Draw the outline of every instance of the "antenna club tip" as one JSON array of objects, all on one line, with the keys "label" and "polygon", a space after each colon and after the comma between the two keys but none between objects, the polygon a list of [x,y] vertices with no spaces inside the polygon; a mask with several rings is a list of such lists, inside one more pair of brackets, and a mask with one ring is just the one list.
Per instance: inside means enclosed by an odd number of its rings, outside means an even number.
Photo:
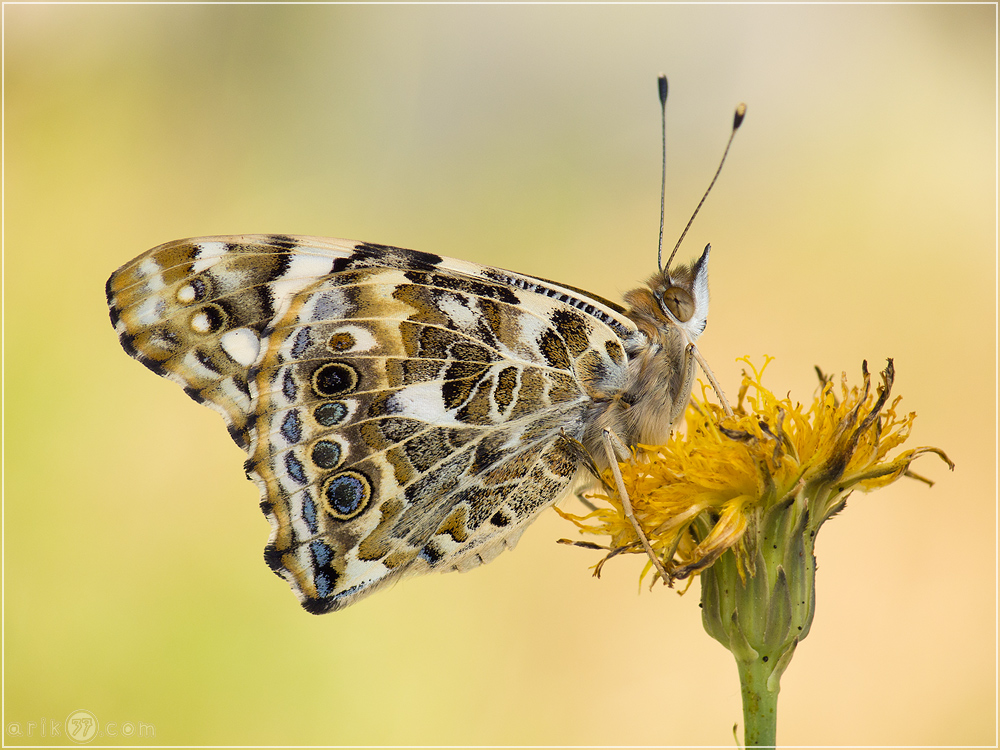
[{"label": "antenna club tip", "polygon": [[737,106],[734,117],[733,130],[737,130],[741,125],[744,119],[746,112],[746,103],[741,103]]},{"label": "antenna club tip", "polygon": [[658,89],[659,99],[662,105],[665,105],[668,92],[668,84],[666,76],[663,74],[658,75]]}]

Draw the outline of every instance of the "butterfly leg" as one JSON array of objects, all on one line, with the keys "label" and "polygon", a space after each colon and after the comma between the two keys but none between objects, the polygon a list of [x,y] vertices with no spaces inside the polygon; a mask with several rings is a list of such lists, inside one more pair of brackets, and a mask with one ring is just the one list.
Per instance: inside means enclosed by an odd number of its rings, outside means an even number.
[{"label": "butterfly leg", "polygon": [[[577,458],[583,463],[609,494],[615,491],[603,478],[595,460],[581,443],[577,442],[576,445],[581,453]],[[615,456],[618,462],[628,461],[632,458],[632,453],[626,444],[612,431],[605,431],[614,451]],[[591,511],[597,510],[597,506],[590,502],[584,495],[586,487],[576,492],[577,499]],[[609,459],[609,463],[616,466],[615,461]]]},{"label": "butterfly leg", "polygon": [[687,379],[687,375],[686,371],[688,359],[692,360],[691,371],[691,375],[693,379],[693,361],[696,361],[706,376],[709,382],[716,394],[727,416],[731,418],[734,414],[721,388],[705,358],[702,356],[695,343],[691,342],[687,346],[685,350],[685,379]]},{"label": "butterfly leg", "polygon": [[[618,463],[625,462],[631,460],[633,456],[631,449],[625,443],[616,433],[611,430],[607,429],[603,431],[606,445],[609,441]],[[612,464],[616,463],[612,460]]]},{"label": "butterfly leg", "polygon": [[[582,465],[593,478],[610,493],[611,489],[604,481],[594,458],[582,443],[563,431],[561,436],[566,449],[580,465]],[[594,487],[588,484],[576,490],[574,494],[578,501],[590,511],[594,512],[598,508],[585,496],[585,492],[592,491]]]},{"label": "butterfly leg", "polygon": [[624,484],[616,455],[616,450],[625,448],[626,455],[631,455],[619,437],[606,428],[603,432],[603,440],[606,453],[614,477],[617,490],[626,516],[631,523],[649,558],[660,576],[665,583],[669,582],[671,578],[652,548],[646,536],[635,517],[629,497]]},{"label": "butterfly leg", "polygon": [[600,471],[595,460],[584,444],[563,431],[561,435],[563,446],[572,456],[581,465],[597,480],[602,481]]},{"label": "butterfly leg", "polygon": [[[682,362],[682,371],[683,378],[679,394],[690,394],[692,388],[696,370],[695,370],[697,351],[696,345],[691,341],[685,347]],[[673,404],[669,415],[670,425],[675,425],[688,405],[689,398],[679,399]]]}]

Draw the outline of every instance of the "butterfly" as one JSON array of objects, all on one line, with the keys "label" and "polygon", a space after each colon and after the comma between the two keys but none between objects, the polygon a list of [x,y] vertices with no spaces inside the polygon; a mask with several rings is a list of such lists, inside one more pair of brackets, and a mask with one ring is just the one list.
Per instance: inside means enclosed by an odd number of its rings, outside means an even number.
[{"label": "butterfly", "polygon": [[[271,532],[264,556],[271,569],[290,584],[306,611],[318,614],[342,609],[407,574],[472,569],[513,548],[527,526],[583,476],[617,468],[616,456],[639,444],[663,444],[688,402],[697,361],[727,408],[722,392],[694,344],[708,323],[708,246],[695,262],[671,268],[672,254],[646,284],[625,294],[621,305],[574,287],[502,269],[386,245],[305,236],[241,235],[178,240],[155,247],[116,270],[105,285],[111,321],[126,352],[223,416],[234,441],[247,452],[246,475],[258,485]],[[720,165],[688,227],[715,183],[746,109],[741,103]],[[630,517],[656,568],[666,577],[634,518]],[[667,79],[660,75],[658,89],[665,122]]]},{"label": "butterfly", "polygon": [[708,322],[708,249],[692,264],[656,273],[646,285],[625,294],[623,306],[573,287],[488,266],[390,246],[315,237],[248,235],[186,239],[157,246],[116,270],[105,285],[112,323],[126,352],[223,416],[233,440],[248,453],[244,471],[261,489],[261,507],[273,527],[263,556],[272,570],[289,583],[307,612],[320,613],[341,609],[404,575],[429,571],[470,570],[514,546],[528,524],[569,489],[590,458],[603,466],[602,433],[609,429],[626,445],[663,444],[689,397],[694,366],[687,349]]}]

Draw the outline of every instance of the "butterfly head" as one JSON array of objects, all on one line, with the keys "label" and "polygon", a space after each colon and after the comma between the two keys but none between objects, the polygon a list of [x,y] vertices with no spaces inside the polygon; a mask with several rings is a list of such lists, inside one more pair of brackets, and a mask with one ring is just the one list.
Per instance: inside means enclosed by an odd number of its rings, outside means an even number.
[{"label": "butterfly head", "polygon": [[647,287],[634,290],[624,296],[631,307],[628,314],[647,335],[655,336],[657,332],[669,327],[681,327],[693,342],[706,328],[709,302],[707,263],[711,246],[706,247],[701,257],[690,265],[683,265],[657,272],[647,283]]}]

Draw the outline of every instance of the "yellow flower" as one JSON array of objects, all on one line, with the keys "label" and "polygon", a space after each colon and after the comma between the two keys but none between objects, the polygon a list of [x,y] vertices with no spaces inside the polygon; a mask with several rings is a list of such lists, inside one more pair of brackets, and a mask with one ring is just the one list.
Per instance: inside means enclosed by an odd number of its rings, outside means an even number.
[{"label": "yellow flower", "polygon": [[[760,383],[770,357],[759,371],[744,357],[751,373],[745,372],[733,418],[726,418],[721,407],[706,400],[706,386],[687,412],[685,430],[660,447],[641,446],[634,460],[619,465],[635,516],[671,580],[688,578],[712,565],[727,550],[733,550],[741,579],[755,570],[756,544],[747,535],[748,529],[758,527],[768,510],[795,500],[805,500],[812,532],[845,505],[847,497],[856,489],[866,492],[889,484],[908,472],[911,461],[926,452],[936,453],[951,465],[945,454],[936,448],[922,447],[887,456],[907,439],[916,414],[897,415],[898,397],[889,403],[894,371],[891,359],[882,375],[883,384],[873,394],[866,364],[863,368],[863,386],[848,387],[845,375],[838,390],[827,377],[809,408],[777,396]],[[596,575],[605,561],[623,552],[645,553],[616,493],[595,496],[609,503],[583,517],[560,512],[586,534],[610,536],[609,555],[597,565]],[[607,487],[615,487],[610,470],[604,477]],[[653,569],[649,562],[642,575]]]},{"label": "yellow flower", "polygon": [[[907,439],[916,414],[897,415],[898,399],[888,402],[895,373],[891,359],[882,375],[882,384],[873,394],[867,366],[863,366],[863,386],[849,388],[844,377],[839,391],[822,375],[820,392],[808,408],[778,397],[761,384],[762,373],[744,358],[753,374],[745,373],[734,416],[727,417],[721,407],[707,401],[705,390],[688,411],[685,435],[674,434],[666,446],[641,447],[634,459],[619,466],[634,517],[649,545],[642,543],[615,490],[600,496],[609,504],[583,517],[562,513],[585,533],[610,536],[607,556],[596,566],[595,575],[608,560],[624,552],[652,555],[656,561],[653,581],[701,578],[701,610],[705,630],[732,652],[737,661],[743,697],[746,746],[773,746],[779,681],[800,641],[808,634],[815,609],[815,541],[820,525],[843,508],[853,490],[869,491],[889,484],[908,472],[912,460],[925,453],[935,453],[954,467],[938,448],[915,448],[890,458],[889,454]],[[602,479],[609,489],[617,486],[610,469]],[[655,567],[650,560],[642,575]],[[588,548],[600,545],[571,542]]]}]

